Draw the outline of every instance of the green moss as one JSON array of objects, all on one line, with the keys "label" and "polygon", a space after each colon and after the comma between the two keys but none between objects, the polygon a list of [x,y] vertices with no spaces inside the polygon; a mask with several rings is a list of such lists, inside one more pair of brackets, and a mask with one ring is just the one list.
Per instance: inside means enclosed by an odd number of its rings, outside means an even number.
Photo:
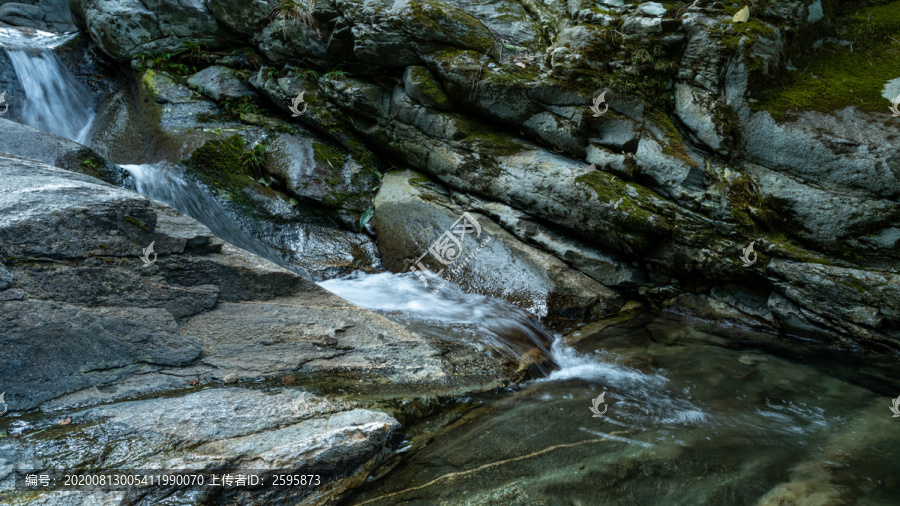
[{"label": "green moss", "polygon": [[423,67],[412,66],[410,69],[410,79],[431,104],[425,104],[444,110],[452,108],[453,104],[440,84],[428,70]]},{"label": "green moss", "polygon": [[[616,177],[600,171],[593,171],[576,178],[576,182],[585,185],[593,191],[599,200],[604,201],[610,204],[619,203],[617,210],[622,212],[610,214],[610,223],[619,227],[618,233],[625,237],[629,237],[638,248],[642,249],[650,244],[650,238],[642,234],[649,229],[651,221],[655,221],[667,228],[671,228],[664,216],[663,210],[657,208],[650,202],[661,199],[655,193],[638,185],[627,183]],[[632,196],[632,192],[636,193],[637,197]]]},{"label": "green moss", "polygon": [[493,156],[512,156],[529,148],[527,146],[519,142],[513,137],[497,131],[497,130],[482,126],[467,136],[461,141],[475,152],[482,153]]},{"label": "green moss", "polygon": [[208,186],[218,191],[240,205],[249,205],[251,201],[244,190],[256,180],[245,165],[245,144],[242,138],[235,135],[223,140],[210,140],[193,152],[189,158],[183,162],[186,169]]},{"label": "green moss", "polygon": [[786,118],[791,112],[810,110],[825,112],[834,112],[852,105],[863,111],[876,111],[887,112],[888,101],[881,96],[885,82],[900,76],[900,45],[895,41],[900,39],[900,0],[886,4],[868,8],[838,21],[837,36],[852,43],[852,47],[828,43],[815,50],[811,49],[792,57],[794,64],[798,69],[783,78],[779,84],[762,93],[756,108],[770,111],[777,119]]},{"label": "green moss", "polygon": [[144,222],[134,217],[126,215],[123,219],[124,222],[130,223],[144,230],[149,230],[149,229],[144,223]]},{"label": "green moss", "polygon": [[782,256],[796,261],[829,265],[832,263],[825,256],[806,249],[782,233],[777,232],[766,234],[765,239],[771,243],[779,254],[774,256]]},{"label": "green moss", "polygon": [[340,169],[343,165],[347,154],[338,147],[318,142],[313,142],[314,159],[328,165],[334,169]]},{"label": "green moss", "polygon": [[446,41],[452,44],[485,52],[494,44],[494,39],[484,25],[476,17],[457,9],[448,8],[433,0],[412,2],[408,3],[410,19],[405,22],[422,29],[433,36],[438,40]]},{"label": "green moss", "polygon": [[662,130],[666,138],[662,146],[663,153],[667,155],[681,160],[693,167],[699,167],[696,161],[691,158],[687,150],[687,148],[680,134],[671,119],[666,113],[659,111],[655,111],[648,114],[649,118]]}]

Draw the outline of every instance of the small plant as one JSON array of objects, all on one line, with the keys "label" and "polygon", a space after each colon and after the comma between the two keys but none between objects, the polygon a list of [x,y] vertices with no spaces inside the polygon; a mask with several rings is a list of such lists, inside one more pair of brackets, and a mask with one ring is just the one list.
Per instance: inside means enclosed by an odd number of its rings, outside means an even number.
[{"label": "small plant", "polygon": [[192,41],[184,41],[184,46],[188,49],[190,60],[195,60],[198,64],[200,61],[201,52],[202,48],[202,44],[198,42]]},{"label": "small plant", "polygon": [[227,119],[236,120],[240,118],[241,114],[259,114],[261,109],[254,103],[250,97],[245,96],[238,98],[228,98],[223,100],[220,104],[223,110],[222,115]]},{"label": "small plant", "polygon": [[[257,174],[264,172],[266,153],[268,146],[268,142],[264,142],[256,144],[249,150],[244,153],[242,157],[242,165],[248,172]],[[268,187],[271,183],[267,184],[261,183]],[[271,182],[276,182],[273,178]]]},{"label": "small plant", "polygon": [[347,78],[350,74],[340,70],[336,69],[328,72],[322,76],[322,79],[327,80],[342,80]]},{"label": "small plant", "polygon": [[283,31],[286,31],[285,26],[288,22],[293,25],[304,25],[310,30],[315,32],[317,37],[321,38],[321,34],[315,21],[313,14],[316,4],[316,0],[307,0],[304,5],[303,0],[278,0],[271,10],[270,18],[281,20]]},{"label": "small plant", "polygon": [[361,215],[359,223],[360,227],[360,232],[362,232],[367,224],[372,218],[374,214],[374,207],[370,207]]},{"label": "small plant", "polygon": [[177,77],[182,78],[186,77],[196,72],[196,67],[190,66],[174,60],[187,50],[183,50],[172,53],[158,53],[160,54],[148,53],[140,54],[136,56],[137,66],[138,71],[155,70],[165,72]]}]

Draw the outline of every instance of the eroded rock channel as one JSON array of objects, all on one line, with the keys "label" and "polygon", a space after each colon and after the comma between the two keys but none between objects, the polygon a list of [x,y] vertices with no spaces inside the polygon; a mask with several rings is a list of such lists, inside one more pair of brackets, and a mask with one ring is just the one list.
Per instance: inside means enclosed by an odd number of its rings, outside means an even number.
[{"label": "eroded rock channel", "polygon": [[[624,0],[229,0],[144,2],[136,0],[21,1],[0,5],[0,291],[0,499],[13,504],[890,504],[900,460],[885,449],[900,442],[888,405],[900,395],[900,154],[900,1],[635,2]],[[279,487],[80,489],[23,487],[22,475],[62,470],[97,472],[115,469],[255,470],[322,475],[317,486]]]}]

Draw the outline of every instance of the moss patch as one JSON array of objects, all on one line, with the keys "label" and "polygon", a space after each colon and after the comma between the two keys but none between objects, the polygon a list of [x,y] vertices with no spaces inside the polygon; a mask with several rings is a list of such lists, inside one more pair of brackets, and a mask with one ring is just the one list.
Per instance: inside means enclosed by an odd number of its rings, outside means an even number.
[{"label": "moss patch", "polygon": [[651,191],[638,185],[627,183],[609,174],[598,171],[593,171],[576,178],[576,182],[587,186],[594,192],[599,200],[605,201],[612,205],[618,202],[618,209],[609,216],[610,223],[619,229],[615,232],[620,236],[629,238],[633,246],[640,250],[644,249],[650,246],[652,239],[644,233],[651,231],[659,225],[666,229],[671,229],[671,225],[664,216],[665,212],[652,204],[652,199],[659,199],[658,195]]},{"label": "moss patch", "polygon": [[811,49],[794,57],[793,62],[798,69],[785,76],[777,86],[761,94],[756,108],[770,111],[777,118],[784,118],[793,111],[811,110],[825,112],[832,112],[854,105],[858,110],[887,112],[888,101],[880,95],[886,82],[900,76],[900,44],[891,39],[900,40],[900,0],[886,4],[864,9],[837,22],[837,36],[852,43],[852,52],[851,46],[827,42],[817,49]]},{"label": "moss patch", "polygon": [[683,139],[671,119],[666,113],[660,111],[656,111],[648,114],[648,117],[662,130],[665,137],[662,147],[663,153],[667,155],[683,161],[693,167],[700,167],[690,156]]},{"label": "moss patch", "polygon": [[254,182],[253,174],[244,166],[247,153],[243,139],[235,135],[223,140],[210,140],[193,152],[189,158],[182,163],[186,169],[208,186],[216,190],[227,199],[242,205],[251,205],[251,200],[244,190]]},{"label": "moss patch", "polygon": [[326,164],[335,169],[342,167],[346,158],[346,153],[338,147],[318,142],[313,142],[312,144],[315,160]]},{"label": "moss patch", "polygon": [[409,3],[409,13],[411,18],[405,22],[422,29],[430,34],[437,40],[456,46],[470,48],[483,52],[488,50],[494,43],[494,39],[484,25],[475,17],[463,11],[446,7],[432,0]]}]

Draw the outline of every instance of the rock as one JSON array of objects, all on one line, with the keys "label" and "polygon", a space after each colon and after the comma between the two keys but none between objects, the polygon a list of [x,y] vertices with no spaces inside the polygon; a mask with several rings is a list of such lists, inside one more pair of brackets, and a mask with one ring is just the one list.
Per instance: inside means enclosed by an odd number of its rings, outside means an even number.
[{"label": "rock", "polygon": [[677,83],[675,91],[676,114],[693,132],[699,139],[712,149],[716,151],[721,151],[725,144],[722,133],[720,133],[721,123],[714,120],[716,112],[715,107],[716,98],[710,94],[685,84]]},{"label": "rock", "polygon": [[[321,475],[316,500],[336,500],[367,477],[391,449],[391,439],[401,425],[387,414],[329,402],[315,396],[298,405],[295,392],[286,390],[276,394],[237,388],[205,390],[178,397],[133,401],[98,407],[70,414],[72,421],[63,432],[51,427],[50,437],[35,441],[7,438],[0,445],[0,453],[15,463],[0,470],[0,480],[6,481],[15,470],[38,467],[49,459],[74,468],[98,470],[112,468],[145,469],[192,469],[223,474],[223,470],[244,470],[292,472]],[[281,503],[298,497],[292,488],[237,489],[226,492],[224,488],[171,490],[149,487],[132,490],[128,503],[170,501],[190,503],[228,494],[237,502],[251,502],[264,497],[267,503]],[[95,492],[101,499],[90,504],[101,504],[103,500],[121,500],[119,491]],[[64,500],[65,491],[41,491],[44,501]],[[99,428],[106,436],[85,446]]]},{"label": "rock", "polygon": [[0,6],[0,21],[15,26],[31,28],[42,30],[48,30],[48,25],[44,21],[44,14],[40,6],[20,3],[6,3]]},{"label": "rock", "polygon": [[443,90],[441,85],[425,67],[417,66],[408,66],[404,73],[403,79],[405,90],[408,95],[419,103],[430,108],[444,111],[453,109],[453,105],[449,98]]},{"label": "rock", "polygon": [[894,348],[896,331],[900,323],[900,275],[884,271],[855,269],[810,263],[795,262],[776,259],[770,263],[767,270],[779,294],[770,299],[769,305],[775,315],[801,330],[815,330],[818,335],[827,335],[838,341],[844,341],[847,335],[854,335],[869,346]]},{"label": "rock", "polygon": [[229,0],[210,0],[207,5],[210,11],[219,22],[238,33],[245,35],[252,36],[256,34],[267,24],[271,10],[270,5],[264,0],[237,1]]},{"label": "rock", "polygon": [[[216,239],[205,227],[158,202],[84,176],[23,159],[4,156],[0,160],[0,241],[9,287],[3,294],[19,290],[24,295],[0,302],[2,345],[10,361],[0,374],[10,411],[28,410],[43,404],[56,407],[143,395],[149,392],[183,387],[190,380],[207,382],[235,373],[241,378],[282,376],[289,371],[355,370],[393,382],[460,384],[444,367],[440,350],[421,337],[370,312],[356,308],[305,279]],[[159,259],[146,268],[138,258],[152,241]],[[47,360],[27,360],[37,352]],[[20,380],[27,377],[47,379],[33,382]]]},{"label": "rock", "polygon": [[233,373],[232,373],[225,376],[222,381],[226,384],[236,383],[237,382],[239,378],[237,374]]},{"label": "rock", "polygon": [[271,141],[266,156],[266,170],[284,180],[287,187],[296,195],[314,200],[326,206],[362,212],[371,207],[371,195],[370,190],[378,185],[378,178],[340,148],[311,138],[278,133]]},{"label": "rock", "polygon": [[[479,214],[469,214],[481,229],[461,240],[454,235],[448,241],[450,249],[428,254],[431,246],[452,230],[466,209],[453,206],[445,195],[447,190],[428,182],[427,178],[411,171],[387,173],[375,201],[375,220],[379,245],[386,267],[396,272],[407,272],[410,267],[427,268],[419,273],[429,289],[435,288],[446,280],[454,282],[467,291],[507,299],[538,315],[556,318],[560,315],[587,314],[591,311],[598,315],[616,314],[624,302],[611,290],[567,266],[552,256],[521,243],[488,218]],[[432,273],[439,277],[429,278]]]},{"label": "rock", "polygon": [[646,2],[639,5],[638,8],[642,13],[649,16],[662,17],[666,14],[666,8],[662,4],[655,2]]},{"label": "rock", "polygon": [[24,125],[0,118],[0,129],[3,133],[0,137],[0,152],[7,153],[37,160],[59,167],[95,177],[111,184],[122,185],[126,174],[122,168],[111,163],[90,148],[56,135]]},{"label": "rock", "polygon": [[41,0],[40,5],[44,13],[44,20],[48,25],[51,32],[59,33],[68,32],[74,32],[78,30],[74,24],[68,0]]},{"label": "rock", "polygon": [[129,61],[140,53],[170,53],[182,48],[185,41],[205,44],[213,48],[221,43],[216,37],[220,32],[215,18],[200,0],[163,0],[146,7],[138,0],[71,0],[71,10],[77,24],[85,29],[104,52],[119,62]]},{"label": "rock", "polygon": [[234,77],[234,72],[229,68],[218,66],[211,66],[195,74],[187,80],[188,84],[197,89],[204,94],[217,101],[240,98],[251,94],[240,80]]},{"label": "rock", "polygon": [[471,196],[454,195],[454,200],[464,202],[481,213],[489,216],[500,224],[505,229],[527,244],[534,244],[561,259],[579,271],[608,287],[633,288],[645,282],[646,278],[643,272],[624,261],[588,245],[565,237],[535,221],[529,216],[508,206],[494,202],[490,202]]}]

